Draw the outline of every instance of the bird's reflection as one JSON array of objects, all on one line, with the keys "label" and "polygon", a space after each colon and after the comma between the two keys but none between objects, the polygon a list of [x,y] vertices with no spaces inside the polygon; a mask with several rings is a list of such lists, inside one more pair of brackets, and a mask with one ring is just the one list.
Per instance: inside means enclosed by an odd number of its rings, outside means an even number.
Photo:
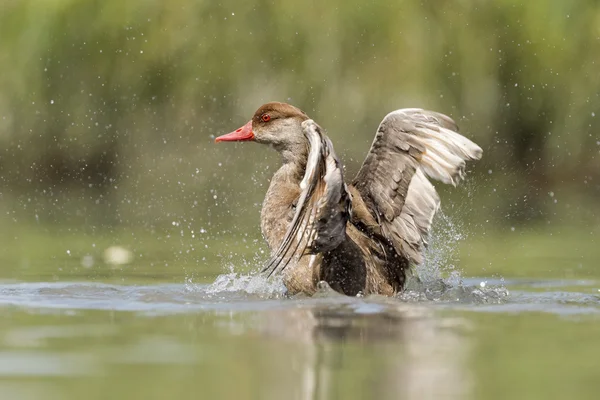
[{"label": "bird's reflection", "polygon": [[465,366],[467,353],[466,342],[461,336],[461,321],[440,318],[419,307],[382,299],[374,300],[354,301],[343,304],[321,304],[317,301],[292,310],[283,310],[264,313],[260,319],[257,329],[270,340],[275,340],[284,343],[285,354],[279,354],[270,366],[277,370],[267,376],[277,378],[264,383],[269,398],[318,399],[345,398],[411,399],[446,398],[467,398],[469,394],[470,379]]}]

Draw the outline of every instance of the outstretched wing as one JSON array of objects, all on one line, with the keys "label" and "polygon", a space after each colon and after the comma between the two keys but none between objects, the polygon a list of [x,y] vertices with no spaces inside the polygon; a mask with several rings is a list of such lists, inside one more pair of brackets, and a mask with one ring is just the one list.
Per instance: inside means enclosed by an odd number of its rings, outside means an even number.
[{"label": "outstretched wing", "polygon": [[387,115],[380,124],[370,151],[366,158],[353,183],[363,199],[367,207],[380,225],[382,234],[391,241],[396,250],[410,261],[417,264],[421,263],[429,229],[434,215],[439,207],[439,196],[427,177],[455,186],[464,176],[466,160],[481,159],[482,149],[474,143],[458,133],[458,128],[453,120],[443,114],[419,109],[400,109]]},{"label": "outstretched wing", "polygon": [[335,153],[331,142],[322,132],[321,128],[312,120],[302,122],[303,131],[309,142],[310,148],[304,177],[300,185],[301,192],[292,221],[280,245],[262,271],[270,276],[275,273],[281,273],[291,261],[299,259],[302,255],[320,253],[335,249],[345,238],[346,223],[349,219],[351,199],[343,179],[341,164]]}]

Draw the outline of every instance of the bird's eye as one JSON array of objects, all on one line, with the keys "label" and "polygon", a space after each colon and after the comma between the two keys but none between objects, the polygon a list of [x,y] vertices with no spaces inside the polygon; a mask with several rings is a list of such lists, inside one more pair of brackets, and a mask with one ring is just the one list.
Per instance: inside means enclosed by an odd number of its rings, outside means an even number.
[{"label": "bird's eye", "polygon": [[264,114],[261,116],[261,120],[264,122],[269,122],[271,120],[271,116],[268,114]]}]

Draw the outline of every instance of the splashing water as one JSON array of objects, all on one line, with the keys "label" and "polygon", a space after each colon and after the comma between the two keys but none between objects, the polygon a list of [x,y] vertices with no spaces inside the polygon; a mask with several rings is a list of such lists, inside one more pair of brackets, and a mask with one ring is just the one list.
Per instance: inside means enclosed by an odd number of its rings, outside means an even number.
[{"label": "splashing water", "polygon": [[445,274],[449,274],[445,282],[451,285],[457,285],[461,283],[461,274],[454,264],[456,258],[459,242],[466,238],[462,224],[454,222],[454,221],[440,210],[433,225],[429,240],[430,244],[425,253],[425,262],[414,269],[413,274],[422,282],[430,282],[442,279]]},{"label": "splashing water", "polygon": [[[465,285],[460,271],[456,266],[458,245],[466,236],[462,225],[440,211],[432,228],[430,239],[430,246],[426,249],[425,262],[414,269],[408,279],[405,290],[396,297],[400,300],[410,302],[425,302],[429,301],[444,302],[472,303],[476,304],[503,303],[510,294],[503,284],[499,286],[487,286],[484,281],[479,285]],[[247,294],[269,299],[286,297],[286,289],[280,277],[267,279],[262,275],[258,273],[258,269],[248,273],[239,273],[235,271],[235,266],[229,265],[229,272],[218,276],[214,282],[207,287],[203,285],[195,285],[189,277],[186,282],[186,290],[191,291],[201,290],[210,295],[215,295],[227,293]],[[257,255],[254,260],[255,265],[262,265],[261,256]],[[329,293],[320,291],[321,295]]]},{"label": "splashing water", "polygon": [[417,302],[428,301],[470,303],[503,303],[510,294],[504,286],[486,286],[484,281],[478,286],[468,286],[464,285],[461,273],[455,264],[459,242],[467,237],[461,224],[454,221],[440,210],[437,216],[430,235],[430,245],[426,251],[424,263],[413,270],[413,274],[408,279],[405,291],[399,294],[398,298],[404,301]]},{"label": "splashing water", "polygon": [[[243,292],[249,294],[258,295],[265,298],[279,298],[285,296],[287,291],[280,277],[271,279],[267,279],[256,271],[245,274],[235,272],[233,266],[229,266],[230,272],[226,274],[222,274],[217,277],[214,282],[207,287],[201,289],[208,294],[217,294],[225,292]],[[189,277],[186,283],[186,288],[191,291],[197,290],[198,286],[193,284]]]}]

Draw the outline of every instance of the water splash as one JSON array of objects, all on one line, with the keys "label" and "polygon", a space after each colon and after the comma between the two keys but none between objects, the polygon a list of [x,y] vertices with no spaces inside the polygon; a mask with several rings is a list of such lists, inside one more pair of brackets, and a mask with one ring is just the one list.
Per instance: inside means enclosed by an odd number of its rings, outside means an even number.
[{"label": "water splash", "polygon": [[[287,291],[280,277],[268,279],[256,271],[245,274],[235,272],[232,265],[229,273],[219,275],[212,284],[207,286],[202,286],[201,290],[210,295],[228,292],[236,292],[256,295],[267,298],[279,298],[285,296]],[[195,286],[189,278],[186,283],[186,289],[190,291],[195,291],[200,288],[196,284]]]},{"label": "water splash", "polygon": [[[504,284],[488,286],[483,281],[478,285],[464,285],[461,270],[457,267],[458,255],[458,244],[467,237],[463,224],[455,221],[440,211],[433,226],[429,241],[430,245],[426,251],[424,263],[414,269],[408,279],[405,290],[395,298],[408,302],[452,302],[476,304],[499,304],[505,302],[509,295],[509,291],[505,288]],[[237,273],[233,265],[229,265],[229,273],[219,275],[213,283],[207,286],[194,284],[191,279],[187,278],[186,287],[188,291],[202,291],[210,295],[228,294],[255,295],[261,298],[279,298],[287,296],[286,289],[280,277],[267,279],[256,270],[249,273]],[[320,288],[315,297],[330,296],[332,289],[326,290]],[[255,265],[261,265],[262,256],[257,254],[251,264]]]},{"label": "water splash", "polygon": [[410,282],[405,291],[399,294],[397,298],[403,301],[410,302],[433,302],[471,304],[503,304],[508,300],[509,292],[503,285],[495,286],[489,286],[465,285],[461,282],[453,287],[440,279],[438,280],[424,283],[415,281]]},{"label": "water splash", "polygon": [[425,260],[423,264],[415,268],[412,276],[417,278],[422,282],[434,282],[442,279],[447,283],[453,285],[461,284],[461,275],[460,271],[455,264],[457,259],[458,247],[459,243],[466,238],[462,224],[455,222],[448,216],[441,211],[439,211],[433,224],[429,239],[429,245],[425,253]]},{"label": "water splash", "polygon": [[496,304],[503,303],[509,295],[509,291],[502,284],[498,286],[487,286],[484,281],[477,285],[464,285],[460,269],[456,266],[459,243],[467,237],[465,230],[461,223],[457,223],[444,213],[440,211],[437,216],[430,235],[429,246],[426,251],[424,263],[414,269],[413,274],[409,277],[405,290],[397,296],[401,300],[411,302],[420,302],[427,301],[484,304]]}]

